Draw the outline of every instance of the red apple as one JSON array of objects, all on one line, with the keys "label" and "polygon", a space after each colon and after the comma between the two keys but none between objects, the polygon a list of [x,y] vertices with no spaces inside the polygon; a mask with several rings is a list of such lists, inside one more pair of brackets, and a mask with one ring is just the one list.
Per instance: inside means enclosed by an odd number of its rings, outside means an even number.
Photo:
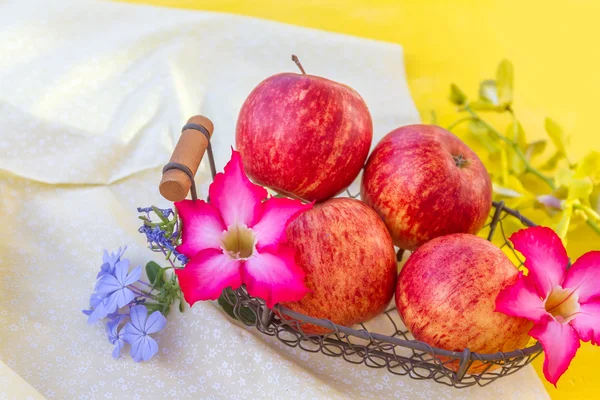
[{"label": "red apple", "polygon": [[292,73],[281,73],[265,79],[253,90],[243,104],[238,118],[236,132],[236,146],[241,155],[246,173],[256,182],[288,196],[311,201],[322,201],[337,195],[352,183],[364,165],[372,140],[372,120],[366,104],[358,93],[350,87],[318,76]]},{"label": "red apple", "polygon": [[[397,273],[395,254],[390,235],[382,221],[373,210],[360,201],[347,198],[337,198],[316,205],[310,210],[302,214],[289,224],[286,232],[289,244],[296,249],[296,261],[306,273],[305,283],[311,291],[300,302],[282,303],[285,307],[312,317],[330,320],[340,325],[349,326],[368,320],[381,313],[390,302],[394,292]],[[302,325],[302,331],[309,333],[325,333],[329,330],[313,325]]]},{"label": "red apple", "polygon": [[427,241],[439,236],[452,233],[476,233],[484,226],[492,205],[492,185],[488,172],[476,154],[456,136],[440,127],[429,125],[411,125],[399,128],[387,134],[377,145],[368,159],[361,185],[361,198],[381,216],[391,233],[395,245],[405,249],[413,250]]},{"label": "red apple", "polygon": [[[398,311],[406,326],[416,339],[438,348],[454,351],[462,351],[466,348],[478,353],[508,352],[525,347],[529,339],[528,332],[532,325],[528,320],[509,316],[495,311],[495,300],[500,291],[517,280],[518,270],[501,250],[482,238],[468,234],[452,234],[436,238],[424,244],[411,254],[399,275],[395,298]],[[476,361],[469,369],[469,373],[481,372],[488,366]],[[460,363],[452,362],[446,367],[457,370]]]}]

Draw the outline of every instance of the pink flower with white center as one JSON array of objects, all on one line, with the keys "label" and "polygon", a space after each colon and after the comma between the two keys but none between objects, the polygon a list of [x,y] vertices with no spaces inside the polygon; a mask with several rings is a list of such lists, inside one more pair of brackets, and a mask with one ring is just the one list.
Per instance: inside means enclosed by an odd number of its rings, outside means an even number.
[{"label": "pink flower with white center", "polygon": [[525,264],[529,272],[527,276],[520,273],[517,281],[500,292],[496,300],[496,310],[511,316],[523,317],[533,321],[534,325],[529,334],[540,342],[544,350],[545,358],[543,369],[546,379],[556,386],[557,381],[568,368],[580,345],[580,340],[596,345],[600,344],[600,285],[596,284],[600,273],[600,251],[588,252],[582,256],[567,270],[569,260],[561,240],[554,231],[546,227],[532,227],[515,232],[510,238],[515,248],[526,257]]},{"label": "pink flower with white center", "polygon": [[224,289],[230,287],[234,290],[245,284],[250,295],[264,299],[269,309],[279,302],[300,300],[309,290],[304,283],[305,272],[294,262],[295,250],[286,245],[286,226],[300,213],[311,208],[313,204],[304,204],[299,201],[282,198],[270,198],[263,202],[268,193],[263,187],[253,184],[245,174],[239,153],[232,150],[232,157],[221,173],[217,174],[209,189],[210,203],[200,200],[186,200],[175,203],[182,223],[182,244],[176,249],[190,259],[184,268],[175,270],[182,291],[187,302],[191,305],[200,300],[216,300]]}]

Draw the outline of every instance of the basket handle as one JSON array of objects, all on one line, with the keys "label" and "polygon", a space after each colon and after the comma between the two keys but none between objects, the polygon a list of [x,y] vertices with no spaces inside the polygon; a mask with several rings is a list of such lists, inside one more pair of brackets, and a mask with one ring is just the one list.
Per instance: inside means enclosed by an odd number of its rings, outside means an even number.
[{"label": "basket handle", "polygon": [[182,129],[182,133],[173,152],[168,164],[164,167],[161,181],[159,185],[159,190],[162,196],[166,199],[173,202],[180,201],[186,198],[190,190],[192,190],[192,197],[195,201],[197,198],[194,181],[194,177],[205,152],[208,150],[211,172],[214,178],[215,172],[215,166],[210,141],[214,128],[213,123],[205,116],[198,115],[190,117]]}]

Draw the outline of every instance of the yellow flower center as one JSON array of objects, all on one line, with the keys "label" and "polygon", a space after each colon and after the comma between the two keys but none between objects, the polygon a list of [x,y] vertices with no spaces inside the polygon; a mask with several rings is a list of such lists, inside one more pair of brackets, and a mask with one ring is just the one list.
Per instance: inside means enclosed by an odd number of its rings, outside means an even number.
[{"label": "yellow flower center", "polygon": [[232,225],[224,232],[221,243],[221,248],[234,259],[240,259],[244,260],[249,258],[255,252],[256,237],[253,231],[244,225]]},{"label": "yellow flower center", "polygon": [[573,289],[564,289],[558,285],[552,290],[545,303],[545,310],[554,317],[556,321],[563,323],[567,323],[573,319],[580,310],[580,306],[578,300],[578,296]]}]

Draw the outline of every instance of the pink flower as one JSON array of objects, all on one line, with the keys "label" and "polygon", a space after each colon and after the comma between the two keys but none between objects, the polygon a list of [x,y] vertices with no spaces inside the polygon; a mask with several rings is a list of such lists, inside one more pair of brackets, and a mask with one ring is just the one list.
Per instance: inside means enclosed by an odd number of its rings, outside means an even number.
[{"label": "pink flower", "polygon": [[221,294],[222,290],[228,287],[236,289],[245,284],[250,295],[264,299],[270,308],[279,302],[300,300],[309,290],[304,283],[305,272],[294,262],[295,250],[286,245],[286,227],[298,214],[312,207],[312,204],[304,204],[299,201],[282,198],[270,198],[263,202],[268,193],[263,187],[252,184],[244,172],[239,153],[232,150],[232,157],[222,173],[217,174],[209,189],[210,204],[200,200],[186,200],[175,203],[182,222],[182,244],[176,249],[190,259],[184,268],[175,270],[186,301],[191,305],[200,300],[216,300]]},{"label": "pink flower", "polygon": [[597,345],[600,341],[600,287],[597,283],[600,272],[600,251],[588,252],[582,256],[567,270],[569,260],[565,249],[557,234],[548,227],[533,227],[518,231],[510,237],[515,248],[526,257],[525,265],[529,271],[527,276],[520,273],[517,281],[500,292],[496,300],[496,311],[513,316],[527,318],[535,323],[529,334],[540,342],[545,352],[545,359],[543,368],[546,379],[556,386],[557,381],[568,368],[580,345],[580,340]]}]

